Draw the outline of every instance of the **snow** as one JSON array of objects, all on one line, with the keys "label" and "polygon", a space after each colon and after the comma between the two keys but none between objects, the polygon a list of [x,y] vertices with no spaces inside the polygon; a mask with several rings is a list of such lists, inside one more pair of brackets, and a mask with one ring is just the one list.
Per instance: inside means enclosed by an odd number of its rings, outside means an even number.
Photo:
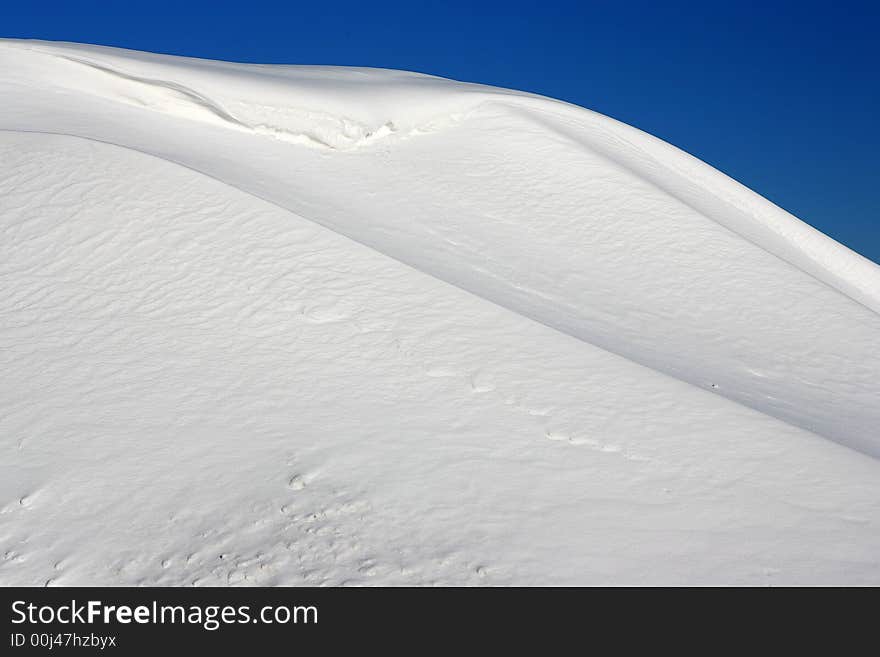
[{"label": "snow", "polygon": [[880,269],[707,165],[649,135],[587,110],[533,95],[404,72],[369,69],[229,64],[72,44],[0,40],[0,364],[0,584],[61,584],[853,584],[880,583],[880,349]]}]

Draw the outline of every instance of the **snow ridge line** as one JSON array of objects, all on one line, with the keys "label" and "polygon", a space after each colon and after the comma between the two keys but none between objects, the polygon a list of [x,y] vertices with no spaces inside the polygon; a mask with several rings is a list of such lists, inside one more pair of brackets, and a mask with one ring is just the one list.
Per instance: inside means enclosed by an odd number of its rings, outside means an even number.
[{"label": "snow ridge line", "polygon": [[[314,110],[286,107],[285,111],[296,115],[298,119],[314,124],[309,131],[299,131],[267,122],[251,122],[227,110],[221,103],[190,87],[170,80],[138,76],[88,59],[27,48],[31,51],[81,67],[91,72],[106,76],[104,85],[97,84],[89,90],[92,94],[102,96],[110,100],[174,115],[175,117],[201,121],[235,130],[266,136],[289,143],[331,150],[350,150],[363,146],[397,132],[394,122],[389,120],[374,128],[352,119]],[[412,129],[409,133],[417,133],[421,129]]]}]

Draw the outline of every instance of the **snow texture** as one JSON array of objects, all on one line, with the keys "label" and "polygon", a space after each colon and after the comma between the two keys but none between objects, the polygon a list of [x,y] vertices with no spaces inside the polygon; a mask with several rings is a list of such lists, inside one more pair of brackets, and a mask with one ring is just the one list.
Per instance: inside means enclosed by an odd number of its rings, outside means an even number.
[{"label": "snow texture", "polygon": [[230,64],[71,44],[0,39],[0,584],[294,585],[299,584],[879,584],[880,575],[880,269],[714,169],[654,137],[587,110],[543,97],[411,73],[371,69]]}]

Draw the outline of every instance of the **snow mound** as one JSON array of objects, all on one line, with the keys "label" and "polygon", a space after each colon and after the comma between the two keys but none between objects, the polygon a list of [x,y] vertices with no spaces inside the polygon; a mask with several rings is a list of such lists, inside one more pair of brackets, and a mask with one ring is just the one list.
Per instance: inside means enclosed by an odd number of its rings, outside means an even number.
[{"label": "snow mound", "polygon": [[0,245],[0,366],[7,375],[0,397],[1,583],[285,584],[862,583],[878,581],[880,421],[880,269],[700,161],[648,135],[582,108],[529,94],[388,70],[229,64],[70,44],[0,40],[0,218],[5,238]]}]

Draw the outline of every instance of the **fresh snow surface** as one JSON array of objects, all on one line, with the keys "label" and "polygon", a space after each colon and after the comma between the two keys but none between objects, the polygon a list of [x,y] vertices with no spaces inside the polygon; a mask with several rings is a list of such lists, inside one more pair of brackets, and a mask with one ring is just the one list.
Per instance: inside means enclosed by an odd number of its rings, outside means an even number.
[{"label": "fresh snow surface", "polygon": [[548,98],[405,72],[356,68],[238,65],[71,44],[1,40],[0,62],[0,584],[294,585],[299,584],[880,584],[880,269],[719,172],[656,138],[593,112]]}]

